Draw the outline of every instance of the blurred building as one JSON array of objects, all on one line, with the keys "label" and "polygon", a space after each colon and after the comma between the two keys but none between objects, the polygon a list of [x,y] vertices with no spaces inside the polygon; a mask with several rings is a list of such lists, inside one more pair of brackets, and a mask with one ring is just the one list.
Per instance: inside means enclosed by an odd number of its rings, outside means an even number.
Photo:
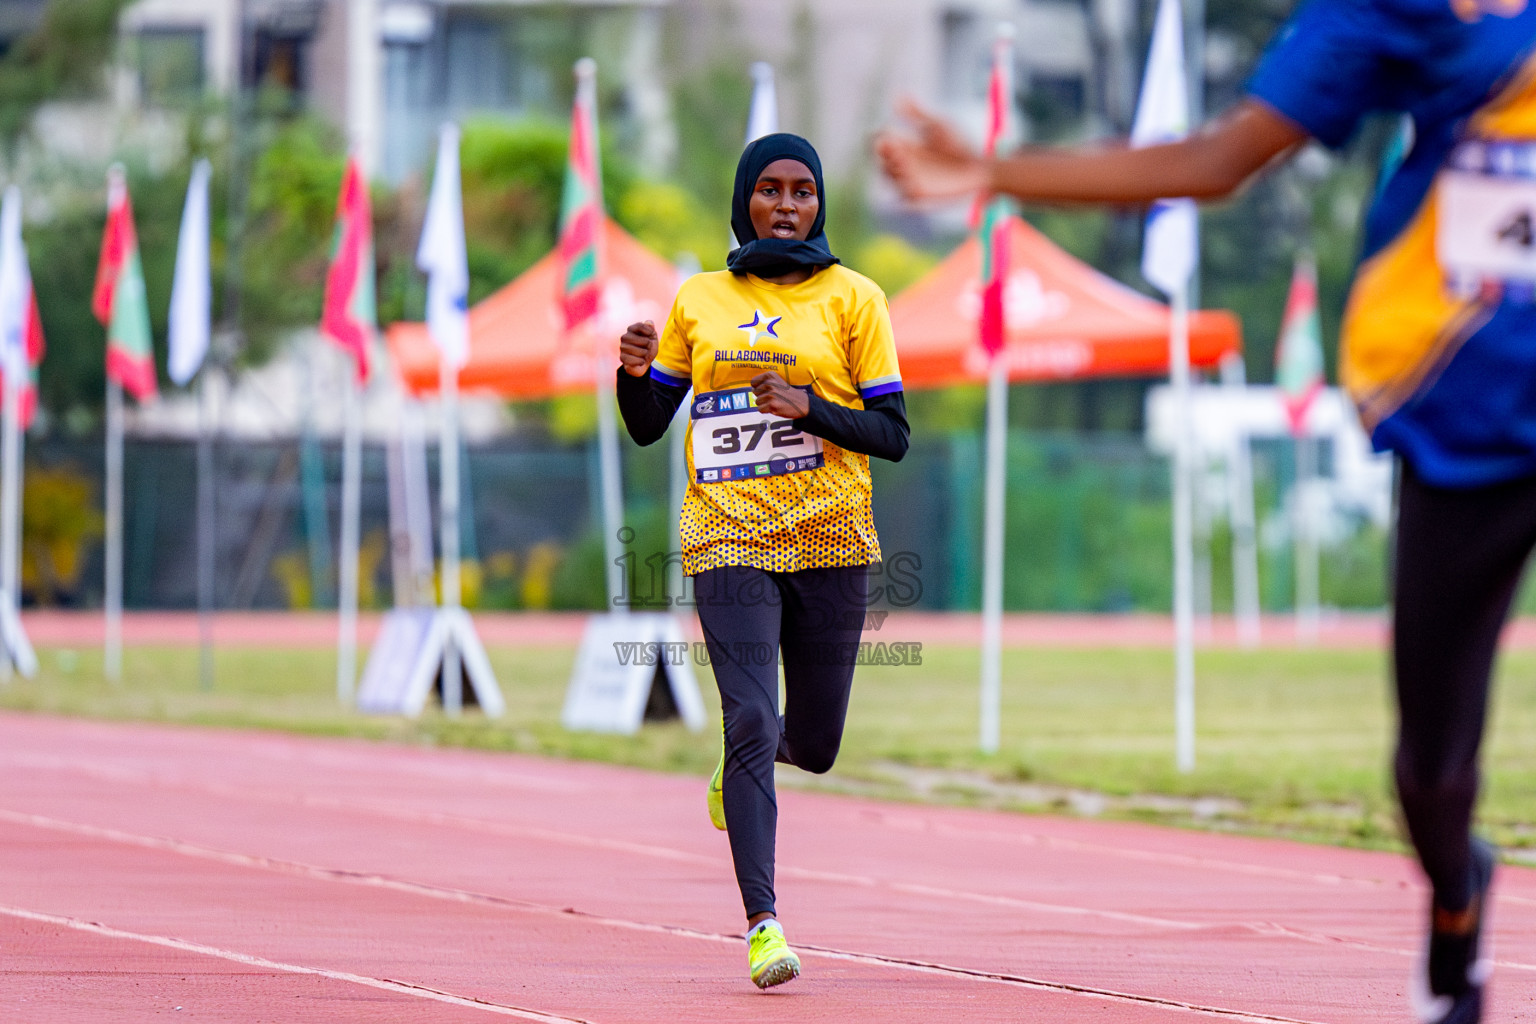
[{"label": "blurred building", "polygon": [[176,107],[204,94],[229,95],[236,84],[320,114],[346,129],[380,176],[395,181],[426,166],[438,124],[479,114],[564,116],[570,102],[573,61],[582,55],[596,55],[604,96],[620,109],[621,130],[634,138],[642,164],[663,162],[671,156],[665,97],[655,69],[667,0],[533,4],[516,0],[138,0],[123,14],[123,67],[118,90],[119,106],[137,109]]},{"label": "blurred building", "polygon": [[[235,83],[284,91],[297,103],[355,128],[360,118],[378,171],[393,181],[420,167],[438,122],[482,113],[562,115],[569,102],[571,64],[582,54],[598,58],[606,130],[621,134],[642,168],[662,172],[678,157],[668,91],[677,82],[719,64],[739,68],[744,80],[749,62],[764,59],[778,70],[784,125],[817,141],[833,174],[862,171],[869,138],[901,95],[912,96],[980,132],[992,40],[1001,21],[1017,27],[1016,99],[1026,137],[1054,139],[1129,128],[1153,5],[1142,0],[821,0],[768,4],[728,0],[140,0],[125,12],[120,105],[155,108],[209,92],[227,94]],[[1242,56],[1239,43],[1219,34],[1191,40],[1204,54],[1204,77],[1221,99]],[[0,0],[0,47],[9,26],[34,22],[44,0]],[[372,21],[354,35],[356,19]]]},{"label": "blurred building", "polygon": [[[982,136],[992,46],[1001,22],[1015,27],[1015,104],[1024,140],[1055,141],[1129,132],[1155,5],[1151,0],[841,0],[772,4],[735,0],[674,0],[690,54],[740,53],[772,63],[778,72],[784,128],[804,133],[817,143],[831,175],[863,177],[879,210],[896,206],[867,157],[871,136],[889,121],[897,99],[906,95],[960,123],[978,140]],[[1191,24],[1190,53],[1202,53],[1203,94],[1213,108],[1230,101],[1251,54],[1243,41],[1221,32],[1202,33]]]},{"label": "blurred building", "polygon": [[9,50],[14,41],[32,30],[40,23],[47,0],[0,0],[0,56]]},{"label": "blurred building", "polygon": [[779,73],[781,109],[786,128],[804,133],[818,143],[830,171],[851,171],[860,163],[872,132],[886,120],[896,98],[905,95],[956,118],[979,135],[986,110],[986,86],[997,25],[1006,22],[1017,27],[1017,83],[1020,100],[1037,95],[1045,119],[1076,124],[1093,105],[1098,87],[1094,79],[1095,8],[1131,11],[1135,0],[820,0],[813,4],[761,4],[738,0],[675,0],[693,13],[684,21],[693,38],[691,52],[719,51],[723,42],[773,64]]}]

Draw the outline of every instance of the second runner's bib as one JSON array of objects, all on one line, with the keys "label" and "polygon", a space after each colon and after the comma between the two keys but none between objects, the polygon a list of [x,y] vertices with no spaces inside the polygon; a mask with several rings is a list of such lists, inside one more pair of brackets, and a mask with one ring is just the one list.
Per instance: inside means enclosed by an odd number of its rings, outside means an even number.
[{"label": "second runner's bib", "polygon": [[1502,288],[1506,299],[1530,304],[1536,285],[1536,143],[1470,141],[1458,146],[1438,180],[1437,256],[1454,293],[1471,298],[1493,284]]}]

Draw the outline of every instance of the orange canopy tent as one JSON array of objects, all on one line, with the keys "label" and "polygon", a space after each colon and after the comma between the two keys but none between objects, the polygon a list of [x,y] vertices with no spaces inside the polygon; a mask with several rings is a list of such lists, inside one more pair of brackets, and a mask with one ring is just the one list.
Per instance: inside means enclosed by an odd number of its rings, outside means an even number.
[{"label": "orange canopy tent", "polygon": [[[1109,278],[1059,248],[1038,231],[1016,217],[1010,239],[1012,268],[1005,287],[1006,357],[1009,380],[1043,381],[1115,376],[1160,376],[1168,373],[1170,310],[1166,307]],[[988,362],[978,343],[981,249],[973,237],[890,303],[903,383],[909,390],[985,379]],[[1213,367],[1225,354],[1241,350],[1241,332],[1238,318],[1226,311],[1198,311],[1190,315],[1190,363],[1197,367]]]},{"label": "orange canopy tent", "polygon": [[[646,318],[662,324],[670,309],[679,281],[677,270],[608,219],[603,233],[605,280],[599,314],[576,330],[566,331],[559,301],[560,264],[557,254],[548,254],[516,279],[472,307],[469,314],[470,357],[460,376],[460,387],[467,391],[490,391],[508,399],[535,399],[592,387],[597,367],[610,375],[617,364],[617,339],[627,324]],[[393,323],[385,337],[403,383],[415,395],[436,391],[439,379],[439,354],[422,323]]]}]

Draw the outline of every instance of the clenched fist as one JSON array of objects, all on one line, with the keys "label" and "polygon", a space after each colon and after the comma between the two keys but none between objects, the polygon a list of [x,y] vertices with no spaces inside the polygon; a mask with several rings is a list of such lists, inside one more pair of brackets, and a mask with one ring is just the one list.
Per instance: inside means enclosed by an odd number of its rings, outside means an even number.
[{"label": "clenched fist", "polygon": [[757,409],[767,414],[792,420],[802,418],[809,413],[809,396],[804,390],[791,386],[776,372],[769,371],[754,376],[751,380]]},{"label": "clenched fist", "polygon": [[636,377],[646,376],[657,353],[658,345],[658,335],[653,322],[648,320],[630,325],[620,339],[620,363],[627,374]]}]

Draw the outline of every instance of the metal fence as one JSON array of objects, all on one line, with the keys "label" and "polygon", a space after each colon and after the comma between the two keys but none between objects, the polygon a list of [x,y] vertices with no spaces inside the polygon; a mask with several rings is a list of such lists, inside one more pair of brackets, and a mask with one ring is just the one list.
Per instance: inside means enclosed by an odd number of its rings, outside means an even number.
[{"label": "metal fence", "polygon": [[[1009,442],[1005,606],[1015,610],[1094,611],[1167,610],[1171,601],[1169,469],[1135,434],[1012,432]],[[468,599],[486,607],[596,608],[604,602],[595,451],[589,447],[510,439],[466,449],[462,535],[470,570]],[[216,447],[216,597],[220,609],[328,607],[334,604],[334,549],[338,528],[340,454],[337,446],[291,442],[221,443]],[[915,608],[969,610],[979,607],[982,464],[981,436],[963,433],[918,440],[899,465],[873,460],[876,518],[888,566],[898,558],[908,584],[896,601]],[[195,449],[190,442],[136,440],[127,445],[125,464],[125,604],[131,608],[192,608],[195,604]],[[1265,606],[1273,611],[1290,607],[1292,573],[1284,507],[1292,471],[1285,447],[1257,445],[1253,464],[1262,538],[1260,571]],[[640,449],[625,443],[625,492],[638,573],[648,556],[674,548],[666,444]],[[97,443],[43,439],[28,450],[27,558],[39,558],[40,518],[59,515],[44,493],[61,479],[84,480],[86,501],[100,503],[102,455]],[[1384,594],[1384,543],[1380,530],[1364,522],[1331,542],[1323,557],[1323,602],[1348,607],[1378,607]],[[362,518],[364,603],[382,606],[391,600],[387,488],[383,450],[365,449]],[[1200,546],[1201,602],[1219,611],[1230,607],[1230,539],[1220,515],[1206,518]],[[78,544],[79,577],[71,587],[33,588],[27,595],[82,607],[101,603],[100,539],[87,531]],[[428,456],[435,505],[435,460]]]}]

